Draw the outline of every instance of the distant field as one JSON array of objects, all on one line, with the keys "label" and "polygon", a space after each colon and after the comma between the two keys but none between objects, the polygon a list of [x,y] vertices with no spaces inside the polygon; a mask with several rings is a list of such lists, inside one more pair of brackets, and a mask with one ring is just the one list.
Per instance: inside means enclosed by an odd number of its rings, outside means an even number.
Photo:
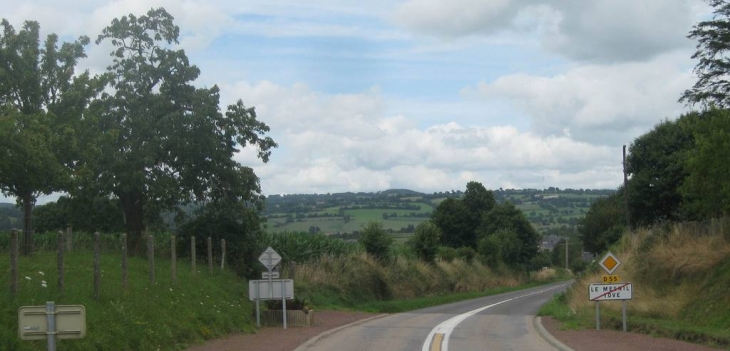
[{"label": "distant field", "polygon": [[[410,217],[411,214],[433,213],[435,207],[449,196],[458,198],[463,196],[463,192],[439,193],[418,195],[411,191],[403,190],[384,193],[352,193],[317,195],[302,195],[275,198],[275,208],[280,211],[267,213],[268,222],[267,230],[271,232],[296,231],[308,232],[314,230],[326,234],[359,232],[368,222],[380,222],[387,229],[397,232],[410,225],[415,226],[428,219],[427,217]],[[575,225],[579,219],[584,217],[592,201],[598,198],[607,196],[611,191],[589,191],[572,193],[565,190],[545,191],[529,190],[506,190],[499,194],[500,201],[510,201],[530,219],[537,230],[542,231],[549,229]],[[420,210],[388,208],[392,207],[420,205]]]}]

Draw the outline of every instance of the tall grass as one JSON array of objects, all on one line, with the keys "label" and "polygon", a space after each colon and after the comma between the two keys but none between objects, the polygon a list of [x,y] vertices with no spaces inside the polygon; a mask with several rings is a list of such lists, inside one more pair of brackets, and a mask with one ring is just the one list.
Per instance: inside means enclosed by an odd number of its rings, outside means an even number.
[{"label": "tall grass", "polygon": [[[622,261],[622,265],[615,274],[619,275],[623,281],[633,283],[633,299],[627,302],[630,329],[691,340],[730,346],[730,297],[727,293],[730,289],[730,217],[702,223],[667,224],[650,228],[644,228],[626,234],[610,249]],[[588,300],[588,285],[600,282],[604,272],[594,263],[586,270],[587,274],[577,281],[564,298],[564,312],[554,312],[560,310],[558,302],[551,304],[551,312],[572,325],[593,326],[595,303]],[[621,327],[621,301],[605,301],[600,303],[603,326]]]},{"label": "tall grass", "polygon": [[[18,307],[45,305],[46,301],[53,301],[58,305],[85,305],[87,314],[87,336],[82,340],[59,340],[57,349],[73,351],[110,350],[120,351],[181,350],[190,345],[233,332],[252,331],[252,307],[246,296],[246,282],[229,271],[217,270],[210,276],[204,268],[194,274],[188,261],[178,261],[177,283],[171,280],[170,260],[156,259],[156,284],[150,285],[148,277],[147,260],[133,257],[129,260],[129,287],[122,289],[120,258],[116,253],[106,253],[101,256],[101,292],[99,300],[93,299],[93,256],[91,252],[79,249],[65,256],[65,287],[62,293],[57,288],[56,252],[40,251],[29,257],[21,257],[18,264],[20,277],[17,296],[11,297],[9,288],[0,292],[0,350],[27,351],[47,350],[45,341],[21,341],[18,337]],[[0,256],[0,280],[6,288],[9,281],[9,255],[3,252]]]}]

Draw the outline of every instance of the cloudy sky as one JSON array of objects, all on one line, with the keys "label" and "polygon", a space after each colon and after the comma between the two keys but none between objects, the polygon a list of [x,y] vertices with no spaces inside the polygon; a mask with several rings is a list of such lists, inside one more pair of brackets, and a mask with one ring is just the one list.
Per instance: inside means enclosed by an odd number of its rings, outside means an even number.
[{"label": "cloudy sky", "polygon": [[[220,86],[224,104],[241,98],[247,106],[255,106],[259,118],[271,127],[271,135],[280,145],[266,165],[256,159],[254,150],[244,150],[235,159],[256,169],[265,194],[375,191],[401,187],[426,192],[464,189],[467,181],[477,180],[489,188],[616,188],[622,181],[621,148],[664,119],[673,119],[686,110],[676,99],[695,82],[691,57],[695,43],[685,37],[693,24],[709,15],[710,10],[701,0],[369,0],[248,1],[244,0],[125,0],[110,2],[87,0],[0,0],[1,15],[17,27],[29,19],[39,21],[44,33],[56,32],[68,41],[82,34],[95,38],[112,19],[129,13],[142,14],[153,7],[166,7],[181,28],[181,44],[194,64],[202,68],[198,86]],[[108,48],[90,45],[83,67],[100,73],[109,62]]]}]

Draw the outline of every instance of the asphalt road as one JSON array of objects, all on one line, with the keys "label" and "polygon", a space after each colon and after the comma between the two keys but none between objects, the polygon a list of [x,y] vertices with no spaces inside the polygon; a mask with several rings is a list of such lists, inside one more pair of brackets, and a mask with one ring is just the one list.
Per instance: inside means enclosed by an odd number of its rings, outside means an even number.
[{"label": "asphalt road", "polygon": [[338,351],[342,350],[365,351],[408,350],[437,351],[528,350],[555,350],[533,328],[533,317],[543,303],[548,301],[551,296],[566,289],[570,283],[563,282],[544,286],[423,309],[406,313],[395,314],[343,329],[319,339],[304,349],[312,351]]}]

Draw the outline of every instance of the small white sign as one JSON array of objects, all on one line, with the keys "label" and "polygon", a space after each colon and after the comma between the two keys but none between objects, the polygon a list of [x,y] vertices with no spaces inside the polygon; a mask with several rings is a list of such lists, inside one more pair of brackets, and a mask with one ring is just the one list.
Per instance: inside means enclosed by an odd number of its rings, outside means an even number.
[{"label": "small white sign", "polygon": [[273,279],[277,279],[280,277],[279,272],[270,272],[272,273],[266,272],[262,272],[262,279],[267,279],[271,278]]},{"label": "small white sign", "polygon": [[294,299],[294,287],[292,279],[285,279],[283,280],[277,279],[275,280],[255,280],[249,281],[249,298],[252,302],[257,299],[262,300],[280,300],[284,297],[289,300]]},{"label": "small white sign", "polygon": [[618,283],[616,284],[590,284],[589,289],[589,300],[592,301],[619,300],[632,300],[632,283]]},{"label": "small white sign", "polygon": [[259,256],[259,261],[269,270],[273,269],[281,260],[282,258],[273,248],[269,247]]}]

